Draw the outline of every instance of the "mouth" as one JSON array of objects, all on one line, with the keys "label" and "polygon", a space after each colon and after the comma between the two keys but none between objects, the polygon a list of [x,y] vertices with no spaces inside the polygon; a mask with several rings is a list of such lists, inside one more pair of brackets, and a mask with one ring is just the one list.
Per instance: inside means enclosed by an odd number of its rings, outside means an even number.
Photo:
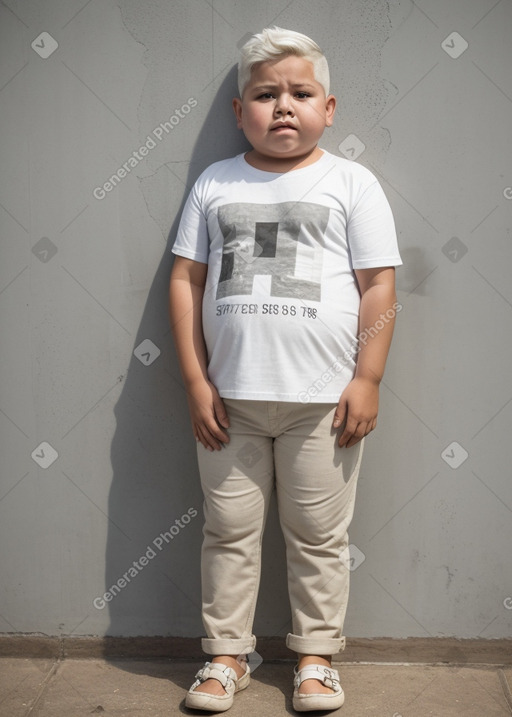
[{"label": "mouth", "polygon": [[287,130],[296,131],[296,127],[289,123],[283,123],[281,122],[271,127],[271,131],[282,131]]}]

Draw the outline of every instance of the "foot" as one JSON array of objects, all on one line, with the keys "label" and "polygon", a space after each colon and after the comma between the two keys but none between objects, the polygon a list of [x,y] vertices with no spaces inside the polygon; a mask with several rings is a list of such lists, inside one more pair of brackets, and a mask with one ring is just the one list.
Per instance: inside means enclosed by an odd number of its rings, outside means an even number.
[{"label": "foot", "polygon": [[344,702],[344,693],[339,681],[338,671],[332,668],[330,656],[319,656],[303,655],[294,671],[294,689],[292,701],[294,710],[300,712],[324,710],[332,711],[342,706]]},{"label": "foot", "polygon": [[[225,655],[223,656],[216,656],[210,661],[213,663],[221,663],[233,669],[236,673],[238,678],[242,677],[245,674],[247,661],[246,657],[230,656]],[[215,679],[206,679],[199,687],[201,692],[202,692],[216,696],[221,696],[226,694],[226,691],[220,682]]]},{"label": "foot", "polygon": [[[320,680],[314,679],[306,679],[301,684],[299,688],[299,694],[332,694],[333,690],[329,687],[323,684]],[[310,655],[304,655],[299,659],[298,668],[299,670],[310,664],[319,664],[331,668],[331,659],[327,657]]]}]

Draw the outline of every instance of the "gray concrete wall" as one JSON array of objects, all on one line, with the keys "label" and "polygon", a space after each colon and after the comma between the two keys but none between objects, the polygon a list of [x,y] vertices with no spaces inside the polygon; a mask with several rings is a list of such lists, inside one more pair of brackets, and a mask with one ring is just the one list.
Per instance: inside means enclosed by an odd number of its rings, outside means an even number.
[{"label": "gray concrete wall", "polygon": [[[492,638],[511,635],[512,591],[510,560],[512,501],[509,451],[512,387],[509,377],[512,293],[510,280],[512,188],[510,128],[512,124],[511,44],[512,6],[509,0],[390,0],[304,0],[242,3],[231,0],[7,1],[0,5],[2,34],[0,79],[2,260],[0,266],[0,328],[2,340],[0,415],[2,465],[0,498],[1,580],[0,632],[87,635],[201,635],[199,557],[201,537],[201,496],[186,403],[168,327],[167,292],[171,245],[186,194],[203,167],[246,148],[231,113],[237,47],[247,34],[274,24],[308,33],[322,45],[330,61],[333,92],[339,97],[337,119],[322,143],[327,150],[355,157],[379,176],[394,211],[405,265],[398,272],[398,297],[403,306],[382,390],[380,425],[367,442],[351,534],[353,557],[352,588],[345,633],[350,636],[447,636]],[[273,506],[265,541],[263,581],[255,628],[259,635],[285,635],[290,628],[282,538]],[[130,582],[109,602],[100,597],[131,567]],[[130,172],[110,192],[100,188],[126,162]]]}]

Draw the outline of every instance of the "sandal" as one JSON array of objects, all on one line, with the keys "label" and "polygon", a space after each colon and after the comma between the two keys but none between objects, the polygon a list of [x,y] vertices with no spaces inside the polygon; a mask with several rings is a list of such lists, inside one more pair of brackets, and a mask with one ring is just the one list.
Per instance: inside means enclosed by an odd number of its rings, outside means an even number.
[{"label": "sandal", "polygon": [[[207,662],[195,675],[196,680],[189,690],[186,696],[185,705],[190,708],[204,710],[214,712],[220,712],[228,710],[232,706],[234,699],[234,694],[248,687],[250,680],[250,669],[248,664],[245,665],[246,673],[239,678],[234,669],[222,663],[218,663]],[[215,695],[195,689],[208,679],[216,679],[221,683],[225,691],[224,695]]]},{"label": "sandal", "polygon": [[[329,710],[334,710],[342,706],[344,702],[344,692],[340,684],[338,671],[324,665],[314,664],[310,664],[299,670],[294,668],[294,682],[293,705],[294,710],[298,711]],[[323,693],[317,693],[307,694],[299,693],[300,684],[307,679],[316,679],[333,690],[333,694]]]}]

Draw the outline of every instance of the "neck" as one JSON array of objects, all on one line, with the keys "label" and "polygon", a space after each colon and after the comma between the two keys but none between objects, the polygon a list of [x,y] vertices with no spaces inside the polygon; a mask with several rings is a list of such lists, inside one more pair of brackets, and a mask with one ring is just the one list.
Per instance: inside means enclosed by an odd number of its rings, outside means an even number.
[{"label": "neck", "polygon": [[261,154],[257,150],[253,149],[245,154],[245,159],[252,167],[265,171],[283,173],[304,167],[312,164],[319,160],[324,153],[317,145],[314,148],[306,153],[299,156],[289,157],[275,157]]}]

